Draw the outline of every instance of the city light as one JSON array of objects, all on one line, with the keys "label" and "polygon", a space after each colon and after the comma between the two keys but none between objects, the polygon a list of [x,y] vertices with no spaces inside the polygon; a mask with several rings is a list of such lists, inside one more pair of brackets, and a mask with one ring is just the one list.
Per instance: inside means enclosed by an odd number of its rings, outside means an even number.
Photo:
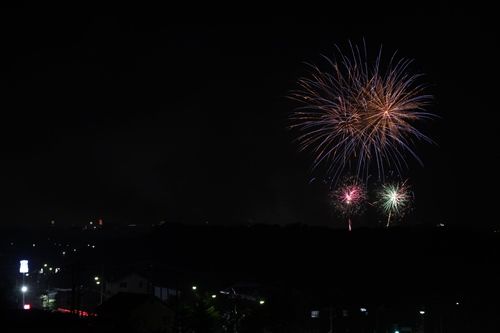
[{"label": "city light", "polygon": [[22,273],[28,273],[29,271],[28,264],[28,260],[20,260],[20,267],[19,272]]},{"label": "city light", "polygon": [[99,280],[99,278],[100,277],[96,276],[94,278],[95,281]]},{"label": "city light", "polygon": [[213,298],[215,298],[218,297],[214,294],[213,293],[211,297]]},{"label": "city light", "polygon": [[264,300],[260,300],[259,303],[261,305],[265,304],[265,301]]},{"label": "city light", "polygon": [[26,286],[22,286],[21,288],[21,292],[24,293],[26,293],[28,291],[28,287]]},{"label": "city light", "polygon": [[424,310],[420,310],[419,312],[422,316],[423,314],[424,316],[425,312]]},{"label": "city light", "polygon": [[192,286],[192,290],[197,290],[197,286]]},{"label": "city light", "polygon": [[102,282],[98,281],[96,283],[97,285],[101,285],[99,284]]},{"label": "city light", "polygon": [[360,311],[363,312],[367,312],[367,309],[365,308],[360,308]]},{"label": "city light", "polygon": [[31,305],[29,304],[24,304],[23,307],[24,310],[30,310],[31,309]]}]

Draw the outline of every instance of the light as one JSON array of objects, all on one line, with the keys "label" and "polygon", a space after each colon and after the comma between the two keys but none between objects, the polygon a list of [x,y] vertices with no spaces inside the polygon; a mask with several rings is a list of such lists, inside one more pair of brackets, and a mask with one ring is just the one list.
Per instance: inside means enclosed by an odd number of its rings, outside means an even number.
[{"label": "light", "polygon": [[62,251],[62,252],[63,257],[66,253],[66,251]]},{"label": "light", "polygon": [[52,271],[53,268],[51,267],[49,267],[49,271]]},{"label": "light", "polygon": [[420,310],[419,312],[421,315],[425,315],[425,311],[424,310]]},{"label": "light", "polygon": [[192,290],[197,290],[197,286],[192,286]]},{"label": "light", "polygon": [[98,281],[99,279],[98,275],[97,277],[96,275],[94,278],[95,281]]},{"label": "light", "polygon": [[44,267],[47,267],[48,265],[49,264],[44,264]]},{"label": "light", "polygon": [[319,318],[319,310],[312,310],[311,313],[311,318]]},{"label": "light", "polygon": [[36,244],[34,243],[31,245],[34,247],[36,247]]},{"label": "light", "polygon": [[26,286],[22,286],[21,288],[21,292],[24,293],[26,293],[28,291],[28,287]]},{"label": "light", "polygon": [[360,311],[363,312],[367,312],[367,309],[365,308],[360,308]]},{"label": "light", "polygon": [[29,304],[24,304],[23,307],[24,310],[30,310],[31,309],[31,305]]},{"label": "light", "polygon": [[400,331],[399,330],[395,330],[394,333],[400,333]]},{"label": "light", "polygon": [[214,294],[213,293],[211,297],[215,299],[215,298],[218,296]]},{"label": "light", "polygon": [[457,306],[461,304],[457,301],[456,304]]},{"label": "light", "polygon": [[101,285],[99,284],[102,282],[98,281],[96,283],[97,285]]},{"label": "light", "polygon": [[259,303],[261,305],[265,304],[265,301],[264,300],[260,300]]},{"label": "light", "polygon": [[20,267],[19,272],[22,273],[28,273],[29,271],[28,264],[28,260],[20,260]]}]

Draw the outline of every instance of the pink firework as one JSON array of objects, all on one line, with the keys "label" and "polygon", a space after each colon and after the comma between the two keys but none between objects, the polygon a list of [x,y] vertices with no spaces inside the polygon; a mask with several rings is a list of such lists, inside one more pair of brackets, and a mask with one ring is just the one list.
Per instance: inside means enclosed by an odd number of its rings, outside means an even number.
[{"label": "pink firework", "polygon": [[367,197],[367,192],[365,188],[362,184],[355,180],[349,179],[342,184],[337,190],[332,193],[332,199],[335,209],[348,218],[348,227],[350,231],[352,230],[351,217],[360,214],[364,209],[365,204]]}]

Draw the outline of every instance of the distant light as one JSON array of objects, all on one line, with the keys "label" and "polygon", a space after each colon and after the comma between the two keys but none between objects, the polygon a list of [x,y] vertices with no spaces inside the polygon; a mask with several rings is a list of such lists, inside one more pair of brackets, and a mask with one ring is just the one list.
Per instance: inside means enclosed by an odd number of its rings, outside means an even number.
[{"label": "distant light", "polygon": [[98,281],[96,283],[97,285],[101,285],[99,284],[102,282]]},{"label": "distant light", "polygon": [[66,253],[66,251],[62,251],[62,255],[65,255]]},{"label": "distant light", "polygon": [[31,309],[31,305],[29,304],[24,304],[23,307],[24,310],[30,310]]},{"label": "distant light", "polygon": [[422,315],[426,314],[425,313],[425,311],[421,310],[418,312]]},{"label": "distant light", "polygon": [[93,222],[91,221],[88,223],[91,225],[93,225]]},{"label": "distant light", "polygon": [[25,273],[25,276],[29,276],[29,273]]},{"label": "distant light", "polygon": [[400,331],[399,330],[395,330],[394,333],[400,333]]},{"label": "distant light", "polygon": [[95,245],[90,246],[94,249],[95,247]]},{"label": "distant light", "polygon": [[360,308],[360,311],[363,312],[367,312],[367,309],[365,308]]},{"label": "distant light", "polygon": [[192,290],[197,290],[197,286],[192,286]]},{"label": "distant light", "polygon": [[461,304],[458,302],[456,302],[457,307],[459,305]]},{"label": "distant light", "polygon": [[311,313],[311,318],[319,318],[319,311],[317,310],[312,310]]},{"label": "distant light", "polygon": [[77,251],[75,247],[73,250],[75,253]]},{"label": "distant light", "polygon": [[49,269],[51,272],[53,268],[51,267],[49,267]]},{"label": "distant light", "polygon": [[87,244],[87,247],[90,247],[90,244]]},{"label": "distant light", "polygon": [[55,273],[58,273],[60,270],[60,268],[55,268]]},{"label": "distant light", "polygon": [[21,288],[21,292],[24,293],[26,293],[28,291],[28,287],[26,286],[22,286]]},{"label": "distant light", "polygon": [[29,271],[28,264],[28,260],[20,260],[20,267],[19,272],[22,273],[28,273]]},{"label": "distant light", "polygon": [[47,267],[48,265],[49,264],[44,264],[44,267]]},{"label": "distant light", "polygon": [[36,244],[34,243],[31,245],[34,247],[36,247]]},{"label": "distant light", "polygon": [[216,298],[218,296],[214,294],[213,293],[211,297],[214,298]]},{"label": "distant light", "polygon": [[45,273],[44,272],[43,268],[41,268],[39,272],[41,274]]},{"label": "distant light", "polygon": [[264,300],[260,300],[259,303],[261,305],[265,304],[265,301]]},{"label": "distant light", "polygon": [[95,281],[99,280],[99,278],[100,277],[96,276],[94,278]]}]

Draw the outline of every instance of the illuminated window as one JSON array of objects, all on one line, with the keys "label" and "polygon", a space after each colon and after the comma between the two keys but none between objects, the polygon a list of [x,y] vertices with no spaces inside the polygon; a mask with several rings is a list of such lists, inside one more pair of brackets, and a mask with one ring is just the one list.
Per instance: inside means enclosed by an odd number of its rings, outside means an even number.
[{"label": "illuminated window", "polygon": [[315,310],[311,311],[311,318],[319,318],[319,312],[318,310]]}]

